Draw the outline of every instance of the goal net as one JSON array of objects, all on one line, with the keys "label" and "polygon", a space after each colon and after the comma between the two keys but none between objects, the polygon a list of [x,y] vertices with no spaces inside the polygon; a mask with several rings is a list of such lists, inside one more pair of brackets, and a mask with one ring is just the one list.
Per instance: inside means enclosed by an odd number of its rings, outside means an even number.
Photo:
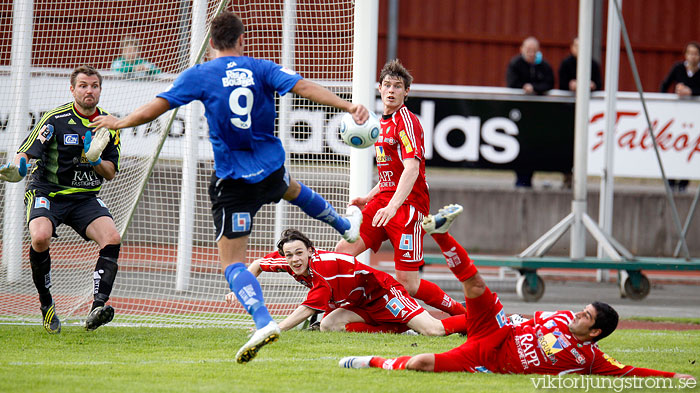
[{"label": "goal net", "polygon": [[[110,209],[123,240],[118,273],[110,302],[116,309],[115,325],[246,326],[253,322],[241,307],[227,305],[223,298],[229,291],[219,264],[207,190],[213,167],[213,155],[202,105],[194,103],[175,112],[171,111],[147,125],[121,130],[121,164],[116,178],[103,186],[100,197]],[[34,0],[32,9],[20,2],[1,2],[0,24],[13,27],[0,32],[0,85],[5,93],[0,96],[0,162],[7,162],[44,113],[71,100],[69,76],[73,68],[84,63],[96,67],[104,77],[99,106],[121,118],[167,89],[177,76],[192,64],[206,37],[209,22],[221,7],[219,1],[142,0],[96,3],[83,0],[60,1]],[[349,99],[351,92],[353,41],[353,0],[257,0],[227,3],[224,7],[238,14],[246,24],[245,55],[273,60]],[[339,114],[330,108],[317,105],[290,94],[278,99],[279,116],[275,127],[287,149],[287,168],[293,177],[317,191],[342,213],[348,201],[349,149],[338,139]],[[28,258],[29,241],[23,199],[25,181],[15,184],[0,182],[0,322],[39,323],[41,316]],[[69,227],[61,224],[51,244],[53,294],[57,313],[64,323],[82,323],[92,302],[92,277],[99,250],[95,242],[86,242]],[[333,229],[308,217],[284,201],[277,205],[267,205],[256,215],[248,250],[248,262],[274,250],[280,230],[293,226],[307,233],[319,248],[331,250],[340,238]],[[262,273],[260,279],[268,308],[277,319],[289,314],[303,299],[307,290],[285,274]],[[128,52],[139,52],[135,66]]]}]

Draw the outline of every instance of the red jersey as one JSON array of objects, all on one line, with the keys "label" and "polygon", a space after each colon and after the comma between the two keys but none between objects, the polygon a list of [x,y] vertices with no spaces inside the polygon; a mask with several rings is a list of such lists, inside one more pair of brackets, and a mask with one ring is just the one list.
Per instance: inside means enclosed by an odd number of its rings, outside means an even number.
[{"label": "red jersey", "polygon": [[399,110],[392,114],[390,119],[381,119],[381,135],[375,143],[376,158],[379,180],[380,197],[387,197],[381,194],[387,193],[390,200],[397,188],[399,180],[404,169],[403,160],[414,158],[420,161],[418,176],[405,202],[415,207],[424,214],[429,214],[429,201],[428,187],[425,174],[424,139],[423,130],[416,115],[409,111],[404,104]]},{"label": "red jersey", "polygon": [[595,342],[580,342],[571,333],[568,326],[574,319],[573,311],[537,312],[533,318],[515,326],[504,312],[503,306],[496,294],[486,288],[485,292],[477,298],[466,298],[468,339],[463,345],[446,352],[435,355],[435,371],[456,371],[531,374],[594,374],[614,376],[635,376],[644,377],[651,376],[672,377],[675,373],[623,365],[600,350]]},{"label": "red jersey", "polygon": [[[266,255],[260,262],[261,270],[269,272],[277,272],[286,271],[298,281],[311,289],[302,305],[320,311],[330,311],[346,305],[362,306],[382,297],[394,287],[401,287],[401,284],[390,275],[359,262],[353,257],[346,254],[317,250],[309,260],[310,277],[295,275],[283,256],[276,252]],[[414,310],[407,310],[412,314]]]},{"label": "red jersey", "polygon": [[601,351],[595,342],[581,342],[570,333],[568,326],[574,319],[574,313],[570,311],[558,311],[556,312],[536,312],[534,318],[519,325],[513,327],[513,338],[507,345],[502,347],[499,356],[503,361],[497,363],[511,365],[510,369],[504,371],[516,373],[559,374],[591,374],[615,376],[637,376],[644,377],[651,376],[672,377],[674,373],[654,370],[624,365]]}]

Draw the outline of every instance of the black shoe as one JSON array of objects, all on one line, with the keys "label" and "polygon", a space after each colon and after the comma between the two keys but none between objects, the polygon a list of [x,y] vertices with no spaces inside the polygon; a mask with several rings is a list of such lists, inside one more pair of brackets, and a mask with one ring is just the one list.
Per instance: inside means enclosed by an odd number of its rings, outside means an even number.
[{"label": "black shoe", "polygon": [[109,305],[105,306],[100,306],[93,309],[89,314],[86,320],[85,325],[85,329],[89,331],[95,330],[99,327],[108,323],[113,320],[114,314],[114,308]]},{"label": "black shoe", "polygon": [[60,333],[61,329],[61,323],[58,317],[55,312],[55,304],[53,301],[50,306],[45,307],[41,306],[41,310],[43,318],[43,325],[46,331],[51,334],[56,334]]}]

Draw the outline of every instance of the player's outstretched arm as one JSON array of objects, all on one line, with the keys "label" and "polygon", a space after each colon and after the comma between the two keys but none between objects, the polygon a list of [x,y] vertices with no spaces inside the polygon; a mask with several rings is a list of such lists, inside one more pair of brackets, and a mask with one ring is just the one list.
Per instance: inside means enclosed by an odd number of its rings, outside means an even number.
[{"label": "player's outstretched arm", "polygon": [[300,305],[295,311],[282,321],[279,324],[280,330],[285,331],[293,328],[312,316],[316,311],[306,306]]},{"label": "player's outstretched arm", "polygon": [[256,277],[258,277],[262,271],[262,269],[260,265],[261,263],[261,259],[257,259],[252,262],[248,267],[248,271],[249,271]]},{"label": "player's outstretched arm", "polygon": [[322,86],[316,83],[305,79],[300,79],[295,85],[291,92],[311,100],[317,103],[334,107],[343,110],[352,114],[353,118],[357,124],[364,124],[367,120],[369,116],[369,111],[362,105],[349,102],[341,98],[334,93]]},{"label": "player's outstretched arm", "polygon": [[15,157],[12,162],[0,166],[0,180],[8,182],[18,182],[23,179],[26,175],[28,171],[29,165],[26,163],[29,159],[28,155],[24,153],[18,153]]},{"label": "player's outstretched arm", "polygon": [[113,129],[118,129],[137,126],[147,123],[154,120],[171,108],[167,100],[157,97],[150,102],[138,108],[126,117],[122,119],[119,119],[111,115],[101,116],[97,117],[95,121],[89,124],[89,127]]}]

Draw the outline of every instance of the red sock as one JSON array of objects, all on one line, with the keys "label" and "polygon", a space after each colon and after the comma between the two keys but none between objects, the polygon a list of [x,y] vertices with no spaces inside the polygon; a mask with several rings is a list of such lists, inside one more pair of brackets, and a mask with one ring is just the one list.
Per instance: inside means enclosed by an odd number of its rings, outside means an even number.
[{"label": "red sock", "polygon": [[411,356],[404,356],[396,358],[387,359],[379,357],[373,357],[370,361],[370,367],[383,368],[389,370],[398,370],[405,369],[407,363]]},{"label": "red sock", "polygon": [[441,320],[442,323],[445,330],[446,335],[449,335],[455,333],[467,334],[466,315],[465,314],[461,315],[453,316]]},{"label": "red sock", "polygon": [[407,325],[397,324],[385,324],[371,325],[366,323],[360,322],[353,322],[345,325],[345,330],[348,332],[357,332],[380,333],[402,333],[408,329]]},{"label": "red sock", "polygon": [[470,278],[476,274],[477,270],[465,249],[448,233],[442,234],[433,234],[432,237],[438,244],[446,260],[448,266],[455,276],[462,282]]},{"label": "red sock", "polygon": [[466,308],[454,300],[448,295],[437,285],[429,281],[421,280],[419,287],[414,296],[416,298],[422,300],[427,304],[451,315],[455,315],[466,314]]}]

